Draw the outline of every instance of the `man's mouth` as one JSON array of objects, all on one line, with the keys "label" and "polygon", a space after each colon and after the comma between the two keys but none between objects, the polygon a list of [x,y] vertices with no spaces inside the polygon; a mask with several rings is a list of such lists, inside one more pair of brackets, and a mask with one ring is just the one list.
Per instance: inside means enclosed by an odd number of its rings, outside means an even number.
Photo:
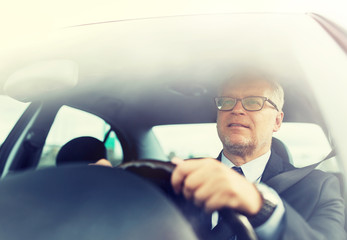
[{"label": "man's mouth", "polygon": [[238,123],[231,123],[227,125],[229,126],[227,127],[237,127],[250,128],[248,126]]}]

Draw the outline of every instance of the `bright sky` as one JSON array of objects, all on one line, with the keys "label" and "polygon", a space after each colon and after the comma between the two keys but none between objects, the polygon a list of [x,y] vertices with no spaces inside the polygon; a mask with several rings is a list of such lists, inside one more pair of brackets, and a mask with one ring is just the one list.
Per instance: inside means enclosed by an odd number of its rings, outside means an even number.
[{"label": "bright sky", "polygon": [[177,0],[173,1],[157,0],[78,0],[12,0],[10,1],[0,0],[0,26],[1,32],[0,47],[0,51],[19,41],[34,39],[38,38],[54,29],[71,25],[131,18],[158,16],[186,14],[209,13],[242,12],[256,11],[273,12],[316,12],[329,17],[342,25],[347,26],[347,19],[345,16],[345,11],[347,4],[346,0],[334,0],[330,1],[318,0],[269,0],[265,1],[251,0],[238,1],[236,0]]}]

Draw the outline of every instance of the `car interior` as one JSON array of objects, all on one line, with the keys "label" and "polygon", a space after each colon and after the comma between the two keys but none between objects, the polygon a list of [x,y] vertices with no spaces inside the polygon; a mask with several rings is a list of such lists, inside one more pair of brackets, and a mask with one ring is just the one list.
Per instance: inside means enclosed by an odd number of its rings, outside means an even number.
[{"label": "car interior", "polygon": [[[150,174],[158,174],[167,180],[167,173],[173,170],[166,165],[152,165],[151,159],[169,164],[170,156],[166,153],[153,130],[156,126],[215,123],[217,110],[213,101],[220,83],[239,67],[238,60],[249,43],[249,53],[256,49],[261,60],[273,60],[267,67],[278,69],[277,74],[285,90],[284,123],[312,123],[321,128],[332,150],[336,149],[336,144],[309,75],[295,53],[287,53],[288,36],[295,42],[296,50],[305,49],[320,34],[314,26],[315,32],[302,46],[298,43],[301,37],[294,34],[310,27],[314,22],[307,16],[291,16],[238,14],[218,16],[191,16],[187,25],[186,18],[170,17],[159,20],[151,19],[125,22],[121,24],[114,22],[65,29],[60,31],[61,37],[53,36],[47,44],[36,46],[37,52],[32,56],[32,50],[21,53],[20,61],[11,60],[5,73],[0,72],[0,77],[7,79],[4,93],[19,101],[28,102],[28,106],[2,144],[0,150],[0,170],[3,181],[8,179],[8,187],[0,191],[9,197],[5,200],[17,198],[16,207],[22,201],[30,201],[30,195],[24,195],[37,184],[41,189],[35,193],[43,197],[22,213],[40,215],[47,219],[46,211],[52,211],[58,216],[59,224],[68,217],[80,223],[79,228],[89,224],[78,219],[73,205],[66,199],[66,209],[57,208],[49,209],[53,198],[65,202],[63,195],[70,194],[77,199],[81,211],[90,208],[83,216],[98,221],[110,221],[111,216],[117,215],[117,224],[126,217],[127,203],[137,201],[140,214],[135,215],[139,223],[147,216],[163,219],[161,223],[153,222],[153,229],[160,230],[154,238],[160,239],[172,223],[176,222],[182,230],[172,233],[172,237],[163,239],[197,239],[190,229],[184,226],[187,220],[180,217],[162,195],[157,193],[163,190],[153,190],[153,185],[161,185],[155,177],[151,180]],[[81,131],[51,144],[50,137],[62,112],[66,107],[97,117],[103,124],[98,137]],[[325,162],[334,162],[332,169],[322,164],[320,169],[334,173],[341,181],[341,193],[346,200],[345,174],[342,161],[338,154]],[[293,164],[293,155],[285,142],[274,136],[271,149]],[[150,184],[131,174],[126,173],[116,166],[127,166],[129,172],[136,172],[137,165],[126,165],[135,160],[142,161],[141,170],[151,168],[154,172],[144,174]],[[82,125],[88,130],[94,126],[67,114],[65,119],[78,122],[72,128],[64,122],[56,131],[56,137],[64,131],[72,132]],[[101,204],[111,211],[101,219],[95,217],[102,211],[101,207],[96,209],[90,207],[98,204],[98,200],[87,193],[90,186],[96,194],[104,196]],[[103,158],[111,159],[114,169],[95,167],[95,172],[87,165]],[[194,222],[197,209],[184,213],[189,222]],[[61,235],[53,236],[48,231],[42,233],[41,239],[60,239]],[[114,210],[106,198],[117,199],[120,195],[124,196],[114,204],[121,206]],[[182,211],[193,206],[176,199]],[[97,233],[89,229],[82,234],[98,237]],[[15,175],[21,176],[26,185],[20,185]],[[133,237],[137,240],[147,229],[143,229]],[[49,196],[44,196],[43,192],[50,192],[53,187],[57,190]],[[254,31],[242,34],[252,23]],[[74,177],[77,168],[81,179],[80,183]],[[38,217],[32,224],[45,224]],[[259,39],[258,43],[250,45],[250,39]],[[81,192],[87,201],[72,192]],[[72,232],[73,227],[68,227],[62,233]],[[20,219],[24,216],[18,213],[13,219]],[[107,224],[104,231],[106,236],[110,230]],[[286,57],[278,61],[279,52]],[[100,189],[117,189],[116,193],[106,190]],[[23,192],[23,199],[19,198],[18,192]],[[17,231],[9,225],[10,233]],[[43,209],[38,214],[32,209]],[[149,202],[157,204],[155,210]],[[51,221],[46,226],[58,224]],[[286,32],[282,25],[289,26]],[[189,34],[193,28],[195,34]],[[71,184],[68,190],[62,190]],[[166,173],[160,175],[164,168]],[[124,225],[124,229],[132,228]],[[0,225],[5,223],[0,219]],[[122,232],[117,237],[122,238]]]}]

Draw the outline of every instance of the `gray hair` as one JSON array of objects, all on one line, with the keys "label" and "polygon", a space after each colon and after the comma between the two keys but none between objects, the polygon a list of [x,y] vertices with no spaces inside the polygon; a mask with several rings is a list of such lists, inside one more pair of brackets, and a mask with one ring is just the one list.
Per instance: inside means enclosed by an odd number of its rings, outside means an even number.
[{"label": "gray hair", "polygon": [[251,83],[262,81],[268,83],[272,92],[271,100],[276,104],[280,112],[282,110],[284,103],[284,91],[278,80],[273,76],[268,73],[265,72],[260,70],[256,70],[252,69],[253,70],[246,70],[240,71],[234,74],[229,78],[222,83],[220,88],[219,91],[219,96],[220,96],[225,86],[238,86],[242,84]]}]

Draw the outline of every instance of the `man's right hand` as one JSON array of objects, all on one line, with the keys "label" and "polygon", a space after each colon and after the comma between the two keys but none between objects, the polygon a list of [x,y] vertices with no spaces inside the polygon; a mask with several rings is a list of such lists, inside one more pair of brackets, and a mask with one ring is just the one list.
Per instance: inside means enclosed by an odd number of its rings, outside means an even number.
[{"label": "man's right hand", "polygon": [[219,161],[215,159],[208,158],[196,160],[188,160],[184,161],[176,158],[171,161],[177,165],[171,177],[172,186],[176,193],[182,192],[186,199],[191,199],[196,205],[204,208],[206,212],[211,212],[219,210],[223,208],[231,208],[239,211],[251,216],[257,214],[261,208],[262,204],[262,199],[261,195],[254,185],[245,178],[235,171],[227,167]]}]

